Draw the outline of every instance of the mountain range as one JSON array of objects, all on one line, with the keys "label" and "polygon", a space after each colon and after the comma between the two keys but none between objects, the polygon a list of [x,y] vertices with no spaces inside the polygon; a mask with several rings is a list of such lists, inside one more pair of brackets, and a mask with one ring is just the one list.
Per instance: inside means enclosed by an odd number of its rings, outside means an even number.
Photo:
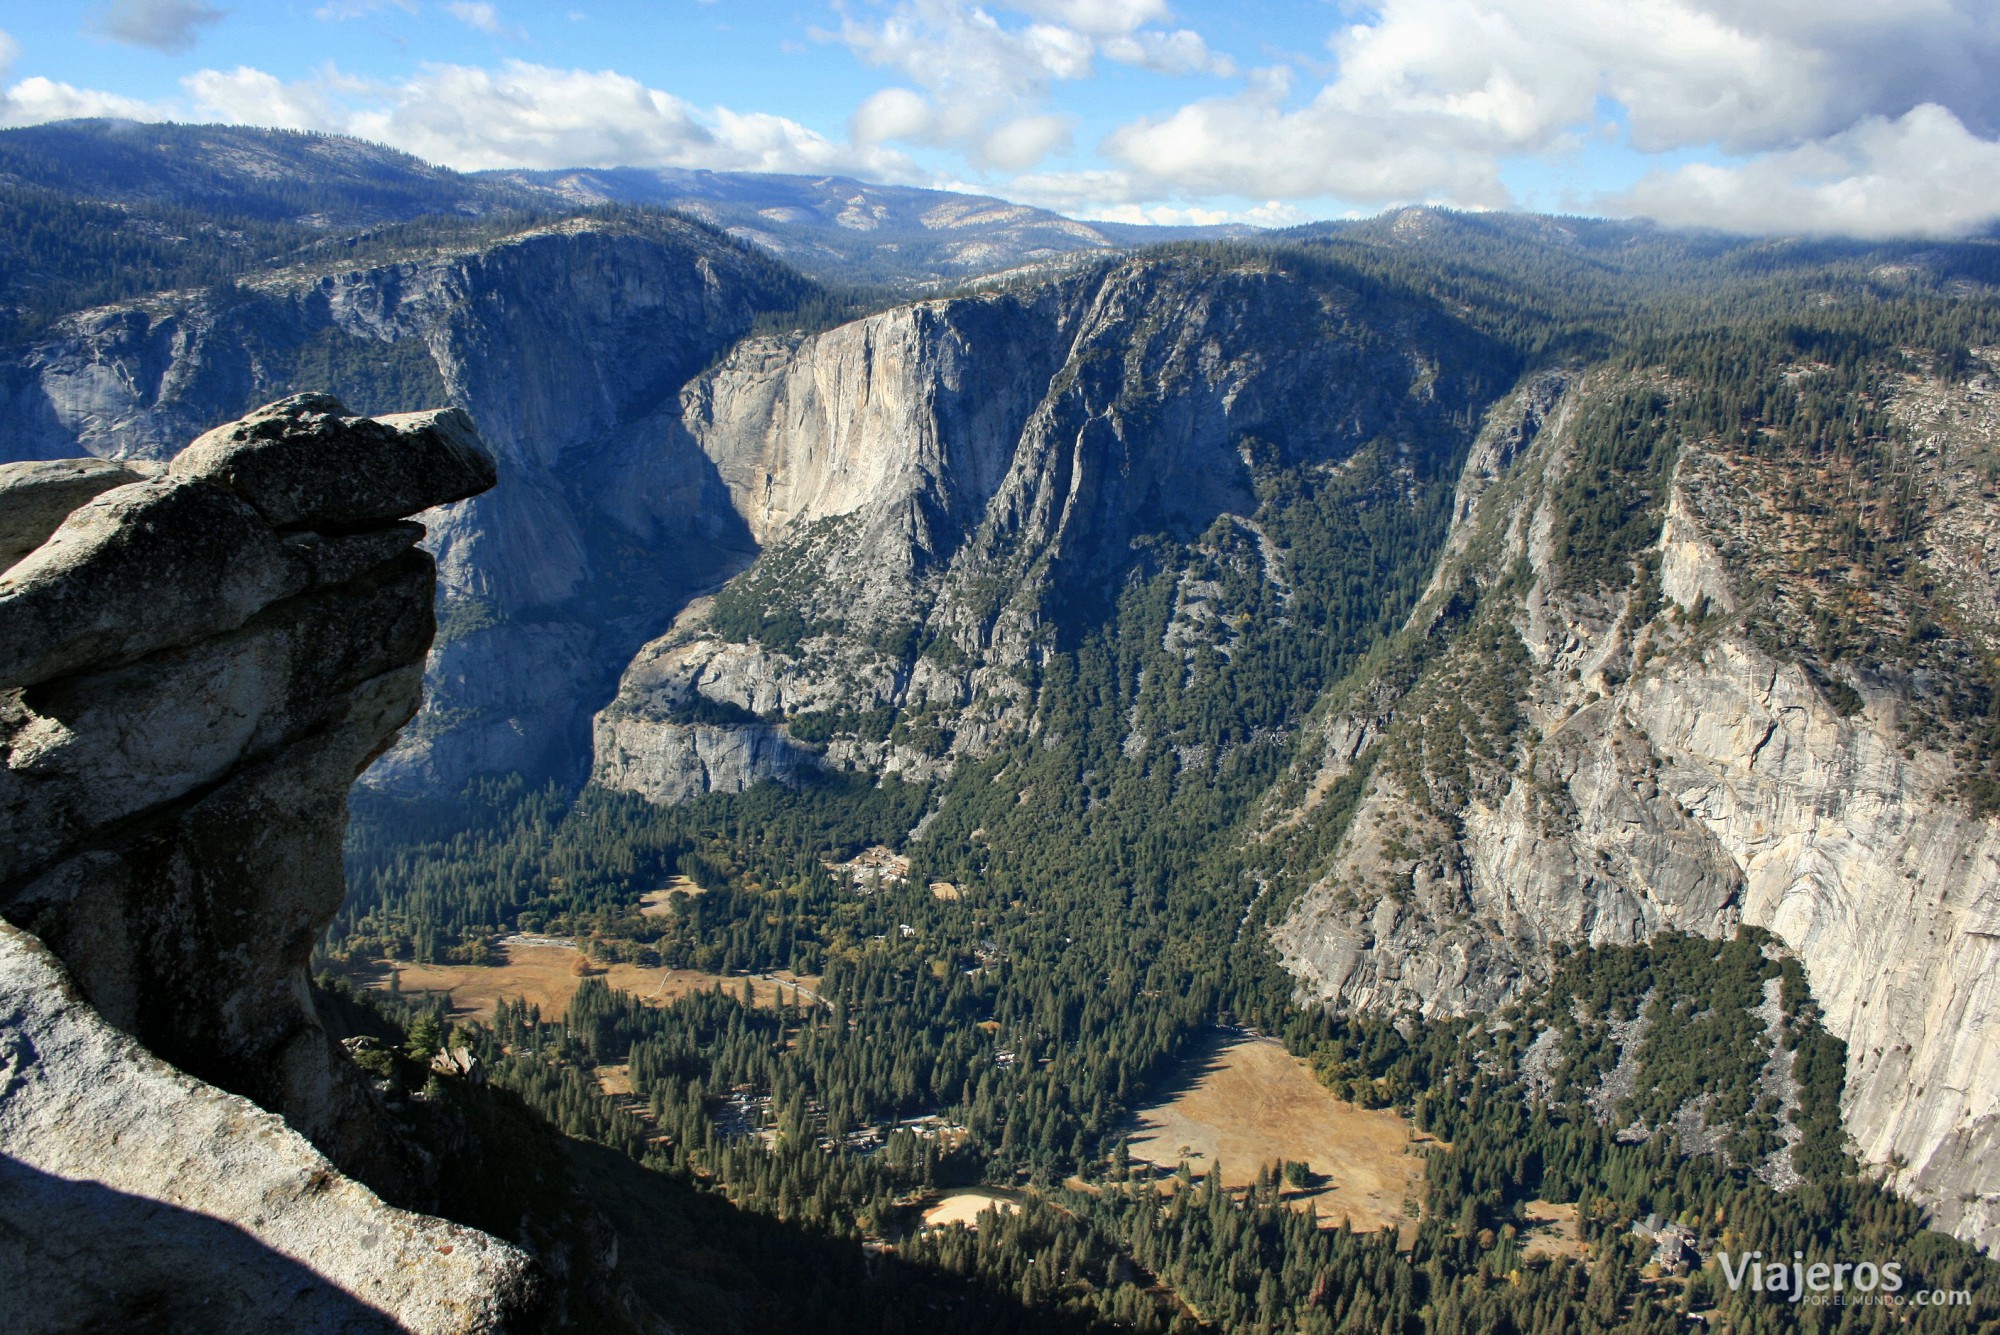
[{"label": "mountain range", "polygon": [[[1423,1024],[1506,1013],[1560,980],[1571,951],[1755,931],[1803,971],[1826,1031],[1843,1044],[1840,1117],[1855,1156],[1944,1230],[1988,1251],[2000,1241],[2000,769],[2000,244],[1750,240],[1621,222],[1410,210],[1275,234],[1111,228],[978,197],[814,178],[625,169],[462,176],[349,140],[238,129],[83,122],[0,133],[0,243],[8,318],[0,354],[0,459],[166,459],[198,433],[297,389],[331,392],[360,414],[461,406],[497,460],[496,488],[421,516],[440,576],[423,711],[361,779],[378,840],[501,778],[622,819],[793,789],[858,828],[872,821],[938,885],[1004,884],[1017,910],[1045,883],[1064,938],[1131,930],[1144,960],[1259,958],[1294,1006]],[[586,905],[546,867],[505,888],[506,910],[464,900],[422,929],[438,953]],[[1688,1145],[1736,1126],[1697,1094],[1613,1131],[1630,1142]],[[418,892],[379,877],[357,887],[340,931],[407,931]],[[1780,1192],[1799,1181],[1783,1134],[1737,1167]],[[1796,1092],[1757,1106],[1782,1130],[1800,1125]],[[1102,963],[1050,966],[1085,996]]]}]

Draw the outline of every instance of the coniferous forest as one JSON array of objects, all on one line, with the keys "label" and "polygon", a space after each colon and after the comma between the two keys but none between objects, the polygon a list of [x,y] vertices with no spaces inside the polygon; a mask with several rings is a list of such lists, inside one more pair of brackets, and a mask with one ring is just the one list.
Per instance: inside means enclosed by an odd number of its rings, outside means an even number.
[{"label": "coniferous forest", "polygon": [[[1855,1157],[1839,1122],[1844,1050],[1824,1028],[1801,967],[1757,930],[1559,954],[1547,982],[1496,1013],[1455,1019],[1339,1014],[1299,1003],[1264,934],[1345,831],[1368,775],[1354,770],[1307,817],[1275,831],[1259,826],[1263,795],[1285,787],[1298,722],[1327,691],[1359,678],[1413,682],[1453,644],[1474,642],[1493,670],[1471,690],[1427,705],[1422,732],[1369,754],[1441,819],[1464,809],[1469,757],[1499,755],[1520,721],[1507,687],[1525,657],[1481,606],[1507,589],[1468,582],[1428,621],[1411,621],[1443,541],[1461,455],[1363,454],[1338,473],[1270,466],[1257,516],[1297,573],[1282,609],[1226,528],[1136,551],[1114,608],[1065,626],[1060,653],[1022,672],[1038,727],[928,784],[840,772],[657,808],[632,795],[508,776],[422,803],[357,794],[348,901],[321,952],[326,986],[349,992],[373,961],[478,964],[512,931],[576,939],[594,963],[701,970],[719,981],[662,1006],[587,977],[560,1015],[505,1000],[490,1023],[453,1024],[436,998],[365,993],[420,1057],[442,1041],[472,1047],[498,1087],[573,1141],[572,1164],[622,1221],[731,1219],[739,1283],[719,1289],[672,1240],[627,1254],[635,1284],[728,1330],[799,1320],[841,1329],[1360,1331],[1733,1331],[1975,1330],[2000,1322],[2000,1270],[1883,1188]],[[1377,244],[1364,227],[1198,251],[1219,262],[1318,266],[1359,291],[1417,290],[1457,304],[1514,371],[1594,360],[1621,368],[1633,384],[1577,426],[1581,462],[1560,483],[1552,548],[1565,581],[1659,598],[1649,551],[1680,442],[1698,439],[1796,482],[1781,500],[1812,514],[1842,556],[1891,583],[1904,578],[1915,533],[1897,432],[1876,406],[1888,375],[1963,364],[1965,349],[2000,341],[2000,305],[1967,292],[1993,278],[1990,247],[1960,247],[1933,289],[1871,287],[1869,259],[1832,246],[1753,255],[1695,240],[1584,236],[1582,259],[1531,245],[1504,221],[1467,223],[1450,261]],[[1403,1114],[1431,1147],[1412,1227],[1380,1233],[1321,1228],[1296,1201],[1302,1169],[1274,1161],[1248,1189],[1222,1190],[1216,1173],[1148,1169],[1127,1152],[1132,1117],[1221,1029],[1278,1036],[1341,1099]],[[1906,580],[1899,627],[1808,616],[1774,596],[1752,629],[1838,693],[1835,665],[1858,654],[1937,674],[1912,726],[1958,750],[1970,809],[1992,809],[1991,738],[2000,716],[1989,664],[1947,659],[1923,619],[1950,615],[1935,590]],[[1791,1304],[1726,1286],[1716,1253],[1896,1263],[1911,1290],[1965,1290],[1965,1306]],[[1244,614],[1228,655],[1166,644],[1176,582],[1191,565]],[[743,580],[717,602],[729,634],[785,645],[812,631],[777,594]],[[925,740],[938,721],[917,711],[788,720],[793,733]],[[968,1227],[923,1228],[919,1207],[945,1189],[984,1184],[1016,1203]],[[877,845],[908,857],[907,874],[858,890],[844,864]],[[1702,1261],[1683,1274],[1657,1262],[1660,1227],[1682,1228]],[[1550,1206],[1575,1221],[1572,1249],[1538,1247],[1530,1238]],[[1797,1083],[1797,1113],[1786,1116],[1760,1074],[1777,1060]],[[695,890],[646,915],[640,899],[677,878]],[[760,1004],[754,982],[779,974],[799,982]],[[422,1071],[389,1065],[383,1077],[423,1089]]]}]

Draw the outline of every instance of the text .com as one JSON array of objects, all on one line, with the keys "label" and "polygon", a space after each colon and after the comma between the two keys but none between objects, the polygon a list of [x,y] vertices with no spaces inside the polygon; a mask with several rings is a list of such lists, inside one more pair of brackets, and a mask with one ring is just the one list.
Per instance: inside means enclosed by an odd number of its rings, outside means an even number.
[{"label": "text .com", "polygon": [[1855,1303],[1908,1304],[1914,1306],[1970,1306],[1969,1290],[1906,1289],[1900,1263],[1805,1262],[1803,1251],[1795,1252],[1790,1260],[1768,1260],[1761,1251],[1732,1255],[1725,1251],[1717,1255],[1725,1283],[1732,1292],[1753,1292],[1791,1303]]}]

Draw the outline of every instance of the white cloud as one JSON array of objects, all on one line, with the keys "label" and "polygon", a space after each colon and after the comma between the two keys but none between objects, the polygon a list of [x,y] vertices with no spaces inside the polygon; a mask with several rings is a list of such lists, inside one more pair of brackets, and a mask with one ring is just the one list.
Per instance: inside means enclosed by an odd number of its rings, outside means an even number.
[{"label": "white cloud", "polygon": [[20,49],[17,41],[4,30],[0,30],[0,78],[4,78],[18,58]]},{"label": "white cloud", "polygon": [[1292,227],[1313,220],[1317,215],[1286,202],[1275,200],[1247,208],[1182,207],[1166,205],[1121,204],[1082,215],[1096,221],[1168,226],[1208,226],[1239,224],[1268,228]]},{"label": "white cloud", "polygon": [[427,160],[462,169],[639,166],[681,166],[733,170],[860,174],[880,179],[907,180],[921,175],[903,154],[866,142],[838,143],[786,118],[719,107],[704,110],[616,72],[561,69],[510,60],[497,68],[431,64],[400,83],[354,79],[329,68],[306,80],[287,82],[258,69],[202,70],[183,81],[199,116],[233,122],[346,133],[399,147]]},{"label": "white cloud", "polygon": [[[1641,153],[1704,147],[1732,156],[1764,155],[1741,169],[1691,169],[1672,178],[1678,188],[1704,181],[1703,205],[1740,219],[1755,211],[1729,201],[1730,181],[1787,181],[1794,206],[1825,210],[1830,226],[1876,226],[1894,210],[1853,201],[1854,191],[1905,178],[1953,218],[1977,208],[1978,186],[1947,177],[1945,148],[1976,158],[2000,130],[2000,7],[1989,0],[1411,0],[1380,0],[1327,38],[1335,72],[1299,104],[1284,78],[1253,71],[1240,91],[1135,120],[1114,131],[1102,148],[1109,162],[1089,188],[1123,190],[1105,198],[1137,203],[1225,193],[1251,198],[1332,196],[1364,206],[1425,199],[1483,208],[1511,203],[1500,174],[1507,159],[1571,153],[1585,136],[1610,132]],[[1899,166],[1886,156],[1890,125],[1916,157]],[[1910,112],[1926,102],[1947,117],[1958,138]]]},{"label": "white cloud", "polygon": [[1166,21],[1171,12],[1166,0],[1017,0],[1010,7],[1081,32],[1100,35],[1127,34],[1147,25]]},{"label": "white cloud", "polygon": [[17,127],[64,119],[101,117],[140,120],[168,120],[174,113],[171,107],[105,92],[82,89],[37,76],[19,81],[0,94],[0,126]]},{"label": "white cloud", "polygon": [[1149,69],[1169,75],[1187,75],[1206,73],[1228,78],[1238,72],[1235,62],[1228,55],[1211,52],[1201,35],[1187,28],[1167,32],[1143,32],[1104,38],[1099,48],[1106,57],[1117,62]]},{"label": "white cloud", "polygon": [[875,96],[857,113],[856,136],[874,142],[897,140],[958,149],[980,164],[1012,170],[1027,167],[1068,144],[1072,122],[1050,109],[1053,86],[1089,78],[1099,57],[1168,74],[1234,73],[1232,61],[1211,51],[1199,33],[1185,29],[1166,31],[1148,26],[1171,16],[1165,0],[1013,0],[989,7],[965,0],[896,0],[887,13],[871,12],[865,21],[846,11],[836,37],[869,64],[897,70],[924,95],[905,89]]},{"label": "white cloud", "polygon": [[929,103],[920,95],[906,88],[892,87],[883,89],[867,98],[854,113],[851,122],[851,134],[857,143],[875,144],[887,141],[920,139],[928,133],[933,123],[934,113]]},{"label": "white cloud", "polygon": [[1050,153],[1068,145],[1071,134],[1071,121],[1067,117],[1051,114],[1022,116],[998,126],[985,136],[980,145],[980,157],[998,167],[1008,170],[1020,170],[1037,164]]},{"label": "white cloud", "polygon": [[1829,138],[1732,166],[1696,164],[1650,175],[1610,203],[1619,211],[1646,215],[1668,224],[1698,225],[1756,234],[1837,234],[1863,237],[1964,235],[2000,216],[2000,143],[1971,134],[1949,109],[1926,103],[1893,120],[1875,115]]},{"label": "white cloud", "polygon": [[689,154],[690,161],[671,165],[703,166],[720,169],[813,174],[845,174],[885,180],[908,181],[923,176],[901,153],[833,141],[789,119],[766,113],[740,113],[718,106],[708,114],[714,125],[713,141],[701,151]]},{"label": "white cloud", "polygon": [[504,24],[493,4],[468,0],[451,0],[444,6],[448,13],[460,22],[490,36],[510,38],[518,40],[526,37],[524,30]]},{"label": "white cloud", "polygon": [[1308,198],[1328,195],[1359,202],[1423,199],[1472,207],[1505,207],[1511,200],[1500,178],[1495,142],[1468,142],[1465,126],[1440,113],[1387,115],[1351,111],[1324,91],[1303,109],[1287,110],[1279,100],[1255,89],[1242,95],[1194,103],[1164,117],[1136,122],[1112,134],[1105,150],[1130,172],[1129,199],[1229,194],[1257,198]]},{"label": "white cloud", "polygon": [[285,83],[269,73],[241,65],[230,72],[205,69],[187,77],[182,84],[192,94],[205,119],[293,130],[327,129],[341,121],[342,112],[317,83]]},{"label": "white cloud", "polygon": [[346,21],[367,17],[391,8],[410,14],[415,14],[418,8],[416,0],[329,0],[313,11],[316,18],[326,21]]},{"label": "white cloud", "polygon": [[201,29],[222,21],[228,11],[194,0],[111,0],[89,18],[88,27],[96,34],[124,44],[145,47],[167,53],[177,53],[192,49],[199,38]]}]

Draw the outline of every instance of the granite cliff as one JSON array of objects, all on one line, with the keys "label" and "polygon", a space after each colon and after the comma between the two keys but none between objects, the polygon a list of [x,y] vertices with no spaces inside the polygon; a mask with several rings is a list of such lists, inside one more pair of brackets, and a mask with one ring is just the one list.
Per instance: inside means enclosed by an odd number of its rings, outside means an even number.
[{"label": "granite cliff", "polygon": [[8,1258],[10,1329],[122,1328],[134,1321],[231,1330],[493,1330],[526,1327],[546,1308],[546,1282],[525,1253],[475,1230],[390,1207],[355,1176],[403,1199],[421,1194],[427,1167],[314,1012],[307,956],[346,892],[340,857],[349,785],[417,710],[432,624],[433,564],[408,516],[491,488],[494,464],[460,410],[355,419],[328,396],[296,396],[205,434],[164,465],[55,462],[0,465],[0,524],[10,548],[0,587],[0,1048],[0,1254]]},{"label": "granite cliff", "polygon": [[680,386],[746,329],[756,312],[794,300],[800,280],[700,226],[672,219],[605,217],[496,227],[468,238],[416,239],[357,268],[311,258],[246,282],[98,308],[66,318],[0,374],[0,460],[83,456],[157,462],[195,435],[302,384],[326,387],[363,412],[399,411],[441,401],[460,403],[476,422],[505,484],[481,498],[424,516],[440,576],[440,623],[422,715],[367,782],[399,791],[453,791],[474,773],[578,773],[590,710],[604,703],[629,656],[697,590],[743,565],[751,548],[708,463],[677,430]]},{"label": "granite cliff", "polygon": [[[1421,456],[1425,470],[1453,454],[1486,388],[1508,375],[1505,356],[1420,300],[1367,302],[1354,287],[1262,259],[1163,254],[1118,261],[1054,282],[903,307],[806,338],[745,340],[683,392],[680,416],[759,551],[755,566],[638,653],[596,725],[596,782],[666,802],[826,764],[931,779],[1031,726],[1030,672],[1082,628],[1101,622],[1158,540],[1243,546],[1263,577],[1283,585],[1285,555],[1258,530],[1259,489],[1286,468],[1312,474],[1409,466],[1381,449]],[[904,724],[893,732],[870,723],[895,711]]]},{"label": "granite cliff", "polygon": [[[1992,1050],[1996,822],[1975,791],[1983,662],[2000,643],[1993,593],[1995,420],[1986,362],[1947,376],[1920,358],[1887,377],[1869,480],[1769,459],[1734,438],[1659,435],[1701,384],[1579,361],[1531,375],[1504,395],[1506,359],[1425,323],[1416,304],[1366,320],[1278,265],[1214,266],[1149,255],[1032,287],[904,307],[815,336],[743,341],[682,394],[681,418],[761,552],[754,565],[639,653],[595,727],[595,782],[667,803],[830,767],[930,781],[1043,727],[1034,674],[1147,570],[1147,534],[1192,544],[1162,642],[1184,649],[1190,681],[1234,652],[1250,602],[1229,603],[1229,570],[1281,594],[1300,573],[1295,545],[1268,537],[1273,454],[1335,476],[1387,438],[1416,477],[1425,459],[1458,471],[1449,520],[1412,621],[1362,670],[1330,686],[1296,734],[1297,756],[1264,798],[1247,861],[1313,823],[1331,793],[1360,793],[1272,935],[1306,999],[1441,1017],[1495,1009],[1547,978],[1555,949],[1764,926],[1797,953],[1849,1058],[1843,1110],[1858,1153],[1953,1231],[1990,1249],[2000,1238],[2000,1054]],[[1576,514],[1617,492],[1618,529],[1586,533]],[[1884,475],[1923,504],[1907,515],[1870,490]],[[1135,709],[1123,740],[1129,756],[1160,740]],[[1794,386],[1835,373],[1804,359],[1773,373]],[[1857,628],[1844,648],[1823,639],[1833,606]],[[1183,766],[1215,762],[1184,746]]]},{"label": "granite cliff", "polygon": [[[1633,943],[1666,929],[1720,936],[1740,921],[1769,929],[1798,956],[1849,1059],[1842,1112],[1859,1154],[1932,1209],[1938,1224],[1989,1249],[2000,1243],[2000,1051],[1994,1050],[2000,826],[1968,801],[1967,762],[1934,716],[1964,665],[1905,651],[1915,611],[1882,587],[1860,593],[1854,621],[1881,634],[1830,660],[1805,640],[1826,579],[1854,588],[1826,539],[1828,510],[1738,443],[1694,438],[1654,459],[1632,579],[1594,580],[1564,544],[1564,479],[1593,468],[1591,418],[1633,390],[1629,378],[1602,373],[1537,379],[1492,419],[1465,471],[1446,557],[1406,638],[1451,644],[1419,670],[1352,681],[1326,701],[1297,774],[1270,803],[1268,830],[1308,819],[1318,799],[1350,774],[1365,780],[1360,803],[1333,853],[1274,935],[1304,994],[1347,1006],[1442,1015],[1493,1009],[1548,977],[1553,947]],[[1993,502],[1985,464],[1999,444],[1988,373],[1955,384],[1916,372],[1891,382],[1927,517],[1917,561],[1948,591],[1959,635],[1931,643],[1990,653]],[[1453,633],[1449,616],[1476,599],[1468,624]]]}]

